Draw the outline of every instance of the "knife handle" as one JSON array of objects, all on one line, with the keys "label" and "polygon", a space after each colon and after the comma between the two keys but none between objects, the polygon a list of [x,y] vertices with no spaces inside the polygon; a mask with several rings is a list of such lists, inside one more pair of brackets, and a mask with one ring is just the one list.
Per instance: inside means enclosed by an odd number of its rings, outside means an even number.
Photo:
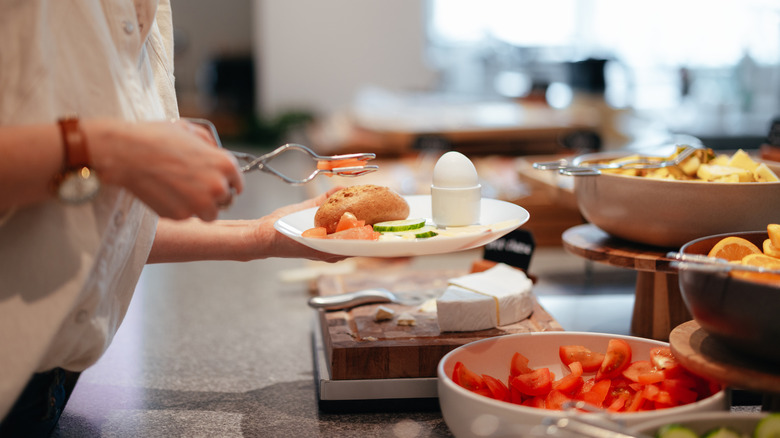
[{"label": "knife handle", "polygon": [[313,308],[327,310],[338,310],[347,309],[362,305],[376,303],[387,303],[395,301],[395,296],[389,291],[385,289],[369,289],[336,295],[311,297],[308,301],[308,305]]}]

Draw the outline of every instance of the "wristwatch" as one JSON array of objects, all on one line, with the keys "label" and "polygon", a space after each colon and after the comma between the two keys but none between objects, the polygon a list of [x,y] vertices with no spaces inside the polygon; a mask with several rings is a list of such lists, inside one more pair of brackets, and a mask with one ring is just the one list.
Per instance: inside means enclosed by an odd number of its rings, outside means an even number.
[{"label": "wristwatch", "polygon": [[59,174],[55,177],[54,186],[57,195],[61,201],[70,204],[79,204],[87,201],[95,197],[99,190],[101,185],[96,172],[90,166],[87,142],[77,117],[66,117],[58,120],[64,147],[64,157],[63,168]]}]

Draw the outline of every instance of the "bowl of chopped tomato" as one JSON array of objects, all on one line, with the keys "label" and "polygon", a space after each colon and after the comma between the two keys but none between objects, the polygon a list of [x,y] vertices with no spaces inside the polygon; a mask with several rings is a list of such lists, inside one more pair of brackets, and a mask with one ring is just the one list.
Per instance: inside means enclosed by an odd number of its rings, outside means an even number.
[{"label": "bowl of chopped tomato", "polygon": [[638,337],[584,332],[537,332],[501,336],[473,342],[454,349],[442,358],[437,369],[439,402],[445,422],[457,437],[500,436],[526,436],[545,419],[570,415],[607,416],[630,426],[663,416],[693,412],[725,410],[728,405],[721,385],[692,373],[682,367],[672,354],[667,343]]}]

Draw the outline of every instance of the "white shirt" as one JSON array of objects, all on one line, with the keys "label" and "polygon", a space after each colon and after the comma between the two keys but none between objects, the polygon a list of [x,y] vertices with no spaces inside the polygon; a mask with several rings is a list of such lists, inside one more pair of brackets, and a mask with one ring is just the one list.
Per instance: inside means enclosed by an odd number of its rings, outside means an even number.
[{"label": "white shirt", "polygon": [[[78,372],[95,363],[108,347],[125,314],[152,244],[157,216],[122,188],[104,186],[94,201],[73,207],[54,200],[7,213],[0,224],[0,419],[4,417],[33,373],[60,367]],[[52,122],[65,115],[116,117],[128,120],[167,119],[177,116],[173,82],[173,46],[169,0],[128,0],[1,0],[0,5],[0,126]]]}]

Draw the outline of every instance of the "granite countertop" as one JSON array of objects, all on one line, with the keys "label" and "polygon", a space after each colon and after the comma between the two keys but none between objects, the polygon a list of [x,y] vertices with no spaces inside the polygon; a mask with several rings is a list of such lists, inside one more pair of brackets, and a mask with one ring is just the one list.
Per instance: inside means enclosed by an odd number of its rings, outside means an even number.
[{"label": "granite countertop", "polygon": [[[311,265],[303,260],[268,259],[249,262],[203,262],[151,265],[145,269],[126,318],[105,356],[94,366],[83,373],[61,420],[59,434],[63,437],[142,437],[373,436],[451,436],[437,408],[366,412],[324,412],[318,409],[311,338],[314,312],[305,304],[310,292],[307,281],[283,281],[279,274]],[[247,174],[246,191],[223,217],[250,218],[266,214],[276,208],[309,197],[306,189],[287,185],[267,174]]]}]

